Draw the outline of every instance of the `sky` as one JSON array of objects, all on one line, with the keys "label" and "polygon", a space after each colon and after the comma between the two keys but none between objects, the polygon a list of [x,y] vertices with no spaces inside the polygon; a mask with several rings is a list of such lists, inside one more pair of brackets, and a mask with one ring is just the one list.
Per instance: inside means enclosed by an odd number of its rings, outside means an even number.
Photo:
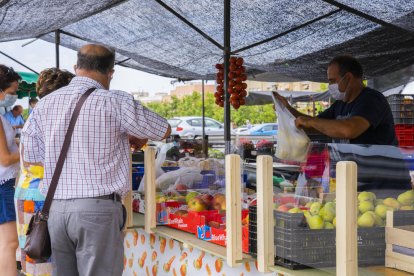
[{"label": "sky", "polygon": [[[0,50],[38,72],[44,69],[56,66],[55,55],[55,45],[51,43],[41,40],[37,40],[24,47],[21,46],[32,39],[27,40],[22,40],[0,43]],[[116,66],[114,75],[110,88],[130,92],[145,91],[151,94],[158,92],[170,92],[174,87],[171,83],[172,79],[150,74],[136,70],[127,68],[120,66]],[[76,52],[67,48],[60,47],[60,68],[74,72],[73,67],[76,62]],[[4,64],[12,67],[17,71],[31,72],[30,71],[6,57],[0,54],[0,64]]]}]

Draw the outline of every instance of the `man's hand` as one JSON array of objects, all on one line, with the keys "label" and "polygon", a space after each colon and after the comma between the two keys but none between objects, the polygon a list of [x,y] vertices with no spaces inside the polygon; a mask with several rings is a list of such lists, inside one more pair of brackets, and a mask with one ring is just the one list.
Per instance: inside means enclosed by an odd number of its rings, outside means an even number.
[{"label": "man's hand", "polygon": [[296,127],[299,129],[307,128],[311,128],[312,127],[311,124],[314,119],[314,118],[302,116],[300,116],[296,118],[295,123]]},{"label": "man's hand", "polygon": [[275,91],[272,91],[272,92],[274,96],[280,103],[286,107],[290,107],[290,105],[288,101],[285,97],[281,96],[280,94]]},{"label": "man's hand", "polygon": [[137,138],[133,136],[129,136],[129,140],[131,148],[135,151],[141,149],[148,141],[148,139],[143,139]]}]

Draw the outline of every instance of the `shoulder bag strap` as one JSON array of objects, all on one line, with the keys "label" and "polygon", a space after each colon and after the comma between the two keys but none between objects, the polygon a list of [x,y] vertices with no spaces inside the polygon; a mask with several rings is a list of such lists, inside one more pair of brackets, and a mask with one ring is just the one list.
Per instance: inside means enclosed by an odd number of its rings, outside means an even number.
[{"label": "shoulder bag strap", "polygon": [[42,215],[46,217],[48,216],[51,205],[56,189],[63,167],[72,138],[72,136],[76,122],[82,107],[85,101],[96,88],[91,88],[86,91],[81,97],[78,101],[76,105],[70,121],[69,125],[63,144],[62,149],[57,162],[48,191],[42,211]]}]

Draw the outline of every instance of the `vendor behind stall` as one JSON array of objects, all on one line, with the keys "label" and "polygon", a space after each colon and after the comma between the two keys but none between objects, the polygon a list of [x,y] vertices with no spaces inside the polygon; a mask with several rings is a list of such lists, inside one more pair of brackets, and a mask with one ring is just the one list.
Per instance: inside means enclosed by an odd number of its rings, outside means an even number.
[{"label": "vendor behind stall", "polygon": [[277,95],[278,99],[289,109],[296,118],[296,126],[299,128],[312,128],[332,138],[334,142],[341,143],[381,145],[399,145],[396,137],[391,109],[386,99],[382,93],[364,86],[363,81],[363,70],[361,64],[354,58],[350,56],[338,56],[330,61],[327,72],[329,84],[329,92],[336,101],[327,109],[316,117],[312,117],[301,113],[290,106],[287,100],[279,95]]},{"label": "vendor behind stall", "polygon": [[[301,113],[293,108],[286,99],[275,92],[275,95],[291,112],[296,118],[296,126],[299,128],[310,129],[314,129],[332,138],[334,143],[368,145],[377,145],[398,146],[391,109],[386,99],[382,93],[367,87],[363,83],[363,70],[361,64],[354,58],[350,56],[338,56],[331,60],[328,66],[327,73],[329,84],[329,93],[336,100],[328,109],[321,113],[316,117],[312,117]],[[391,175],[395,176],[394,180],[386,179],[375,179],[370,172],[370,177],[365,177],[367,172],[372,170],[365,164],[361,164],[357,161],[358,157],[355,153],[354,157],[345,159],[355,161],[359,164],[358,177],[359,182],[363,179],[364,183],[359,183],[359,190],[407,189],[411,188],[409,175],[402,157],[398,159],[389,160],[389,164],[393,163],[393,169]],[[400,171],[395,171],[395,164],[398,160]],[[390,152],[393,147],[384,147],[384,151]],[[361,147],[361,156],[365,147]],[[398,151],[397,147],[392,151]]]}]

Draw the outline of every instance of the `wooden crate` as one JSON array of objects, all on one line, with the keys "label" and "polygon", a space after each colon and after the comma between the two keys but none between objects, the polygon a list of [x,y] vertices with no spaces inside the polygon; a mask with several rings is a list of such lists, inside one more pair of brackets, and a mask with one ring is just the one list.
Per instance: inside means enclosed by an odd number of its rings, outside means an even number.
[{"label": "wooden crate", "polygon": [[[395,214],[389,210],[387,213],[386,242],[386,267],[393,268],[411,273],[414,273],[414,225],[411,220],[410,222],[413,225],[396,226],[394,219]],[[406,212],[414,212],[412,211],[403,211]],[[399,251],[396,247],[399,247]]]}]

